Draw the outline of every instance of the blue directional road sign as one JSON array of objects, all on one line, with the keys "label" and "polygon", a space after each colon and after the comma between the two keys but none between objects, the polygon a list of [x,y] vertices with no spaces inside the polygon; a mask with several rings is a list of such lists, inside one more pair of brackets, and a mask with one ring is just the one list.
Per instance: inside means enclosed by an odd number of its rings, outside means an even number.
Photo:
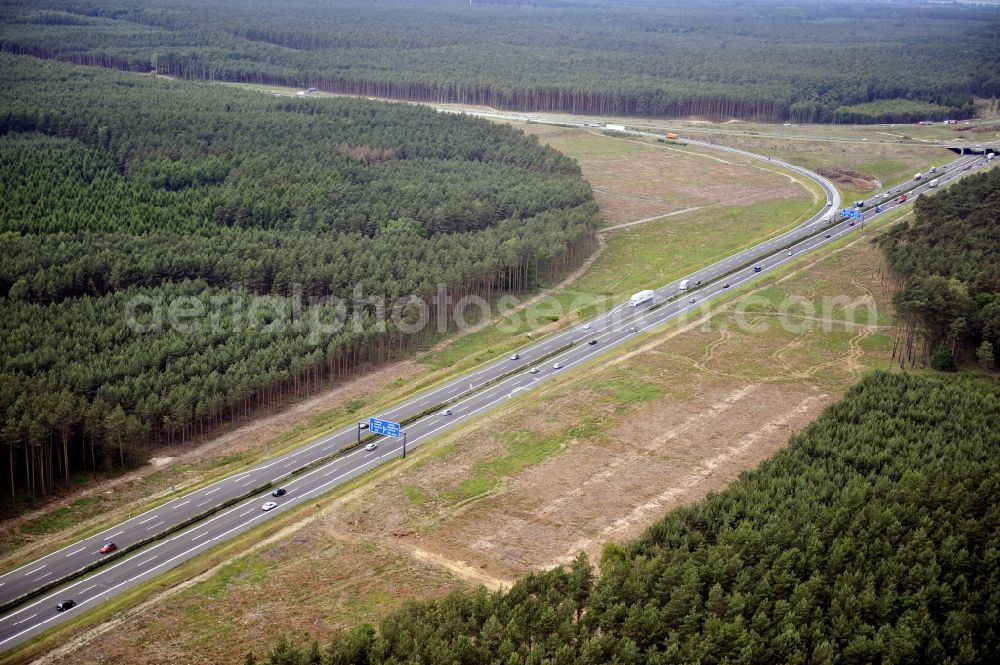
[{"label": "blue directional road sign", "polygon": [[400,423],[371,417],[369,419],[369,428],[372,433],[398,438],[401,436]]},{"label": "blue directional road sign", "polygon": [[851,218],[862,219],[863,214],[860,210],[850,209],[841,209],[841,216],[847,218]]}]

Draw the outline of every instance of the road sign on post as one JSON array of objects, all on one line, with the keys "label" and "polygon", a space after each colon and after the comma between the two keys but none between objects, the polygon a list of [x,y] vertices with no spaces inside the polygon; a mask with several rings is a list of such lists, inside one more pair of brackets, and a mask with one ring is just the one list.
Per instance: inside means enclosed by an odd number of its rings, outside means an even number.
[{"label": "road sign on post", "polygon": [[372,433],[397,438],[401,436],[400,423],[371,417],[369,419],[369,428]]}]

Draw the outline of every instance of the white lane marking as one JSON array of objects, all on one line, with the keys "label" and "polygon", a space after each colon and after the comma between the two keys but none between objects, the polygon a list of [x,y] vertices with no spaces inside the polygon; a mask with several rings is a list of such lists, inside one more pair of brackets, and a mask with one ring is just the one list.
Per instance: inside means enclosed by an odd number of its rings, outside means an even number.
[{"label": "white lane marking", "polygon": [[197,504],[196,503],[196,507],[200,507],[205,505],[209,503],[210,501],[211,500],[207,500],[201,503]]},{"label": "white lane marking", "polygon": [[29,576],[40,571],[45,568],[47,564],[43,564],[43,565],[31,571],[27,572],[23,575],[28,576]]},{"label": "white lane marking", "polygon": [[50,571],[46,573],[33,580],[33,582],[37,582],[52,574],[52,571]]},{"label": "white lane marking", "polygon": [[15,626],[25,622],[39,615],[36,613],[26,618],[12,624],[12,626]]},{"label": "white lane marking", "polygon": [[94,584],[96,585],[92,585],[78,593],[82,594],[81,595],[92,589],[96,587],[98,585]]},{"label": "white lane marking", "polygon": [[219,487],[217,487],[205,493],[206,496],[213,493],[218,491],[223,488]]},{"label": "white lane marking", "polygon": [[109,540],[114,537],[122,534],[125,531],[119,531],[115,533],[105,537],[104,539]]},{"label": "white lane marking", "polygon": [[161,521],[154,524],[149,527],[146,528],[146,530],[150,530],[159,526],[163,524],[165,522]]},{"label": "white lane marking", "polygon": [[138,522],[139,526],[151,520],[156,519],[157,515],[153,515],[148,518],[142,521]]},{"label": "white lane marking", "polygon": [[[172,557],[155,567],[139,575],[119,583],[105,590],[104,594],[100,594],[91,598],[82,600],[78,605],[78,607],[94,600],[99,599],[102,595],[106,596],[119,587],[154,571],[178,558],[187,554],[197,548],[193,548]],[[55,615],[36,624],[27,628],[22,631],[0,641],[0,646],[23,635],[28,632],[57,619],[61,615]],[[47,598],[38,601],[31,606],[34,606],[45,601],[51,601]],[[64,592],[73,586],[63,590]]]},{"label": "white lane marking", "polygon": [[69,557],[84,551],[88,548],[84,547],[69,553],[65,555],[66,558],[70,558]]},{"label": "white lane marking", "polygon": [[189,503],[190,503],[190,500],[187,500],[174,506],[173,507],[172,509],[176,509],[180,507]]},{"label": "white lane marking", "polygon": [[193,536],[191,540],[195,540],[199,538],[203,537],[207,535],[207,532]]},{"label": "white lane marking", "polygon": [[[60,593],[65,593],[74,588],[80,585],[93,580],[99,576],[126,564],[131,560],[123,560],[116,564],[113,564],[96,572],[88,578],[70,584],[62,589]],[[53,596],[51,595],[40,599],[32,603],[11,612],[3,618],[8,619],[34,608],[45,602],[51,602]],[[147,552],[164,545],[164,540],[149,547]],[[8,640],[2,640],[0,644],[1,645]]]}]

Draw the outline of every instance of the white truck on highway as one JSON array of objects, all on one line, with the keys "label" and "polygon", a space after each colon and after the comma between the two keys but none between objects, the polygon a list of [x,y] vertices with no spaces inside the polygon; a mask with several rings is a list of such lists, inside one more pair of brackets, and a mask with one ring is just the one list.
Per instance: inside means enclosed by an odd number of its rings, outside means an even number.
[{"label": "white truck on highway", "polygon": [[689,285],[689,280],[685,279],[680,282],[679,286],[679,290],[687,290]]},{"label": "white truck on highway", "polygon": [[939,181],[937,178],[933,179],[928,183],[928,187],[931,188],[937,187],[939,183]]},{"label": "white truck on highway", "polygon": [[609,123],[605,125],[605,129],[616,131],[625,131],[625,126],[617,124],[611,124]]},{"label": "white truck on highway", "polygon": [[631,307],[635,307],[648,301],[655,301],[655,292],[652,290],[644,290],[635,294],[629,299],[628,304]]}]

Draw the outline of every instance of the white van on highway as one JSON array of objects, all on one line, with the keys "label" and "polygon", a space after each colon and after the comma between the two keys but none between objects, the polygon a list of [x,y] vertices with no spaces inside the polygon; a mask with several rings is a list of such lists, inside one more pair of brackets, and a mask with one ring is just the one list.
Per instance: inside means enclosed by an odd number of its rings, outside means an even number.
[{"label": "white van on highway", "polygon": [[929,181],[928,186],[929,188],[933,188],[938,186],[939,182],[940,181],[936,178]]},{"label": "white van on highway", "polygon": [[689,285],[689,280],[685,279],[680,282],[679,286],[679,290],[687,290]]}]

